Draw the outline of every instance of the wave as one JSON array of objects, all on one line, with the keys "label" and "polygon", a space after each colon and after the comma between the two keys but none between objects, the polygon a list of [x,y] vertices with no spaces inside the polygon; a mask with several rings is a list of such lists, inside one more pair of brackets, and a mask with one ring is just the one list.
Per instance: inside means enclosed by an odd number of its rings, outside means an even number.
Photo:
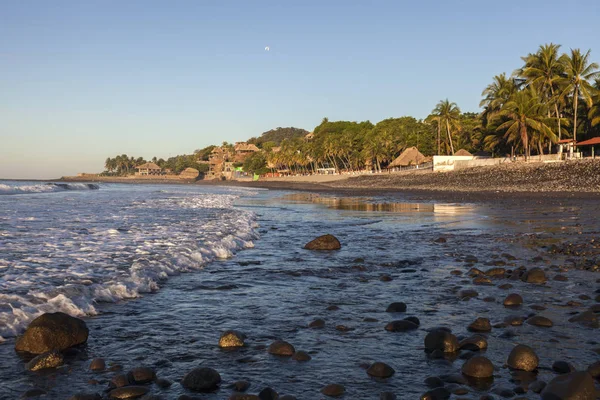
[{"label": "wave", "polygon": [[100,189],[99,185],[90,183],[44,183],[46,184],[23,185],[17,185],[13,186],[4,184],[0,184],[0,195],[30,194],[70,191],[81,190],[96,190]]}]

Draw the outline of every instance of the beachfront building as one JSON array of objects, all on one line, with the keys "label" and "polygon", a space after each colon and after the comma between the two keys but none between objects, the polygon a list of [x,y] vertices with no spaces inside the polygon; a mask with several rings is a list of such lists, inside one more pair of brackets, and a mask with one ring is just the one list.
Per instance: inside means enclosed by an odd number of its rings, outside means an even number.
[{"label": "beachfront building", "polygon": [[590,154],[592,158],[595,158],[595,146],[600,145],[600,136],[596,137],[583,141],[577,143],[576,146],[581,147],[579,146],[586,147],[588,148],[587,149],[591,149],[591,154]]},{"label": "beachfront building", "polygon": [[137,172],[136,174],[141,176],[156,175],[161,175],[162,168],[157,165],[157,164],[150,162],[146,163],[136,167]]},{"label": "beachfront building", "polygon": [[228,146],[223,146],[214,148],[210,155],[208,163],[209,167],[208,173],[206,175],[206,179],[233,179],[239,176],[240,167],[235,167],[234,164],[241,164],[249,156],[261,150],[253,144],[249,144],[245,142],[237,142],[234,147]]},{"label": "beachfront building", "polygon": [[394,160],[386,167],[389,169],[400,169],[404,167],[412,166],[417,167],[420,165],[431,161],[430,157],[425,157],[417,148],[413,146],[406,149]]}]

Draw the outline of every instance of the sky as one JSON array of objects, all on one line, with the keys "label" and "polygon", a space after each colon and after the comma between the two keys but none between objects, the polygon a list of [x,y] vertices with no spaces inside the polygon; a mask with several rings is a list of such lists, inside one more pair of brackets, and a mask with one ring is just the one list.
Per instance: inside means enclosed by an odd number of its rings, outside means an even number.
[{"label": "sky", "polygon": [[242,141],[274,128],[292,126],[312,130],[322,119],[378,122],[386,118],[406,116],[425,118],[440,100],[448,98],[465,111],[478,112],[482,91],[497,73],[510,73],[521,65],[520,57],[535,51],[541,44],[553,42],[568,48],[592,49],[592,61],[600,61],[598,26],[600,2],[543,0],[486,2],[478,1],[442,1],[262,0],[84,1],[0,0],[0,178],[47,179],[84,172],[102,172],[105,158],[125,153],[131,156],[166,158],[218,143]]}]

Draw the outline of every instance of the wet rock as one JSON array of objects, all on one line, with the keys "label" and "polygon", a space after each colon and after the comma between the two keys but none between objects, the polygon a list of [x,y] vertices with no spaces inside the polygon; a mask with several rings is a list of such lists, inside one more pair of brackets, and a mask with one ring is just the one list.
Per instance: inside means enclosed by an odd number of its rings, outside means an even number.
[{"label": "wet rock", "polygon": [[553,280],[558,281],[568,281],[568,277],[567,277],[563,275],[558,274],[553,277]]},{"label": "wet rock", "polygon": [[26,391],[26,392],[20,397],[25,399],[29,398],[38,397],[46,395],[47,392],[45,390],[37,388],[33,388]]},{"label": "wet rock", "polygon": [[452,275],[459,276],[463,275],[463,272],[459,270],[453,270],[449,273]]},{"label": "wet rock", "polygon": [[478,351],[485,350],[488,346],[487,340],[484,336],[480,335],[474,335],[470,337],[462,340],[459,344],[459,348],[462,350]]},{"label": "wet rock", "polygon": [[478,297],[478,292],[474,290],[469,289],[467,290],[461,290],[458,295],[459,298],[462,299],[468,299]]},{"label": "wet rock", "polygon": [[457,337],[452,334],[444,330],[438,329],[432,331],[427,334],[424,341],[425,349],[428,352],[432,352],[438,350],[444,353],[454,353],[459,349]]},{"label": "wet rock", "polygon": [[393,278],[389,275],[385,274],[380,276],[379,280],[383,282],[389,282],[393,280]]},{"label": "wet rock", "polygon": [[128,376],[124,374],[120,374],[113,377],[110,382],[110,386],[114,388],[117,388],[129,385],[130,383]]},{"label": "wet rock", "polygon": [[509,316],[504,319],[504,323],[507,325],[514,326],[519,326],[523,325],[524,319],[523,317],[517,316]]},{"label": "wet rock", "polygon": [[485,275],[491,277],[500,278],[504,276],[506,272],[507,271],[503,268],[491,268],[485,272]]},{"label": "wet rock", "polygon": [[511,284],[507,283],[505,284],[499,285],[498,288],[505,290],[511,289],[514,286]]},{"label": "wet rock", "polygon": [[52,351],[61,351],[71,347],[85,343],[88,338],[89,331],[84,321],[78,318],[72,317],[64,313],[58,312],[54,313],[46,313],[34,319],[27,328],[24,334],[18,337],[15,343],[15,351],[26,352],[33,354],[40,354]]},{"label": "wet rock", "polygon": [[37,356],[31,360],[27,363],[26,368],[31,371],[36,371],[44,369],[55,368],[60,366],[64,364],[64,359],[63,355],[59,352],[55,351],[44,353]]},{"label": "wet rock", "polygon": [[540,305],[532,305],[529,307],[533,310],[538,311],[543,311],[547,309],[547,307]]},{"label": "wet rock", "polygon": [[165,389],[163,388],[168,388],[174,383],[169,380],[164,378],[158,378],[157,380],[156,378],[155,384],[159,387]]},{"label": "wet rock", "polygon": [[227,348],[244,347],[245,343],[246,336],[242,333],[235,330],[227,330],[221,334],[219,341],[219,347],[223,348]]},{"label": "wet rock", "polygon": [[592,328],[596,328],[600,327],[597,315],[591,311],[586,311],[576,315],[568,320],[570,322],[574,322],[584,326]]},{"label": "wet rock", "polygon": [[311,356],[307,353],[303,351],[298,351],[293,354],[292,359],[299,362],[306,362],[311,360]]},{"label": "wet rock", "polygon": [[529,389],[535,393],[541,393],[544,388],[545,388],[546,384],[546,382],[538,380],[536,380],[529,385]]},{"label": "wet rock", "polygon": [[418,326],[420,326],[420,321],[417,317],[413,316],[411,316],[403,319],[406,321],[408,321],[413,323]]},{"label": "wet rock", "polygon": [[338,397],[342,396],[345,392],[345,390],[344,386],[337,384],[329,384],[321,389],[321,393],[327,396],[332,397]]},{"label": "wet rock", "polygon": [[336,305],[332,305],[328,306],[326,310],[329,311],[336,311],[340,309],[340,307]]},{"label": "wet rock", "polygon": [[558,400],[562,399],[583,400],[595,400],[597,395],[593,380],[590,374],[586,372],[574,372],[562,375],[556,377],[549,382],[541,393],[542,400]]},{"label": "wet rock", "polygon": [[507,307],[517,307],[523,304],[523,298],[518,294],[513,293],[508,295],[503,302],[504,306]]},{"label": "wet rock", "polygon": [[397,398],[395,394],[391,392],[382,392],[379,397],[380,400],[396,400]]},{"label": "wet rock", "polygon": [[96,393],[77,393],[69,398],[69,400],[102,400],[102,398],[100,394]]},{"label": "wet rock", "polygon": [[485,302],[490,302],[488,303],[495,302],[495,298],[493,297],[486,297],[482,300]]},{"label": "wet rock", "polygon": [[489,278],[481,276],[477,276],[479,277],[474,278],[472,283],[476,285],[486,285],[490,286],[494,284],[492,282]]},{"label": "wet rock", "polygon": [[476,268],[471,268],[467,273],[468,276],[473,277],[485,275],[484,272]]},{"label": "wet rock", "polygon": [[390,313],[397,312],[405,312],[407,308],[406,304],[402,302],[395,302],[393,303],[392,303],[387,307],[386,312],[392,312]]},{"label": "wet rock", "polygon": [[114,389],[109,392],[109,397],[112,399],[133,399],[141,397],[150,391],[147,387],[143,386],[127,386]]},{"label": "wet rock", "polygon": [[221,376],[216,370],[204,367],[202,368],[197,368],[189,372],[182,380],[182,386],[190,390],[200,392],[208,392],[216,390],[221,382]]},{"label": "wet rock", "polygon": [[506,398],[511,398],[515,396],[515,392],[512,390],[507,388],[503,388],[501,387],[499,388],[495,388],[493,391],[494,394],[496,394],[501,397]]},{"label": "wet rock", "polygon": [[370,376],[380,378],[388,378],[392,376],[395,372],[393,368],[386,364],[381,362],[374,362],[367,370],[367,374]]},{"label": "wet rock", "polygon": [[289,343],[284,341],[279,340],[272,343],[268,348],[268,352],[273,355],[281,356],[285,356],[287,357],[292,356],[295,352],[294,346]]},{"label": "wet rock", "polygon": [[515,370],[532,371],[536,370],[539,364],[539,358],[531,347],[524,345],[518,345],[514,347],[509,356],[507,362],[508,367]]},{"label": "wet rock", "polygon": [[284,395],[280,397],[279,400],[297,400],[297,398],[295,396],[291,395]]},{"label": "wet rock", "polygon": [[305,245],[303,249],[312,250],[338,250],[342,247],[339,241],[334,235],[328,234],[316,238]]},{"label": "wet rock", "polygon": [[144,384],[152,382],[156,379],[156,374],[154,370],[150,368],[146,367],[138,367],[129,371],[127,375],[129,382],[136,384]]},{"label": "wet rock", "polygon": [[335,329],[341,332],[348,332],[353,330],[355,329],[344,325],[336,325]]},{"label": "wet rock", "polygon": [[553,371],[560,374],[564,374],[572,372],[575,372],[576,370],[573,365],[567,362],[563,361],[557,361],[553,363],[552,368]]},{"label": "wet rock", "polygon": [[589,366],[587,369],[588,373],[595,379],[599,380],[600,378],[600,361],[597,361]]},{"label": "wet rock", "polygon": [[444,387],[444,382],[438,377],[429,377],[425,379],[424,382],[427,387],[432,388]]},{"label": "wet rock", "polygon": [[478,378],[489,378],[493,376],[494,369],[493,365],[490,360],[485,357],[481,356],[474,356],[465,362],[461,368],[461,372],[465,375],[469,377]]},{"label": "wet rock", "polygon": [[322,319],[315,319],[315,320],[309,323],[308,326],[309,328],[316,329],[320,329],[324,327],[325,325],[325,321]]},{"label": "wet rock", "polygon": [[473,322],[469,325],[468,330],[472,332],[490,332],[491,330],[491,325],[489,319],[480,317]]},{"label": "wet rock", "polygon": [[271,388],[267,387],[268,388],[265,388],[259,392],[258,396],[260,400],[277,400],[279,399],[279,395],[276,391]]},{"label": "wet rock", "polygon": [[527,319],[525,322],[530,325],[541,327],[551,327],[553,326],[553,322],[549,319],[545,317],[536,315]]},{"label": "wet rock", "polygon": [[242,381],[237,381],[232,384],[231,387],[237,392],[244,392],[250,387],[250,383],[248,381],[240,380]]},{"label": "wet rock", "polygon": [[545,283],[547,280],[545,273],[541,268],[533,268],[525,272],[521,278],[521,280],[528,283],[541,284]]},{"label": "wet rock", "polygon": [[435,243],[438,243],[442,244],[447,242],[447,239],[443,237],[440,237],[434,240]]},{"label": "wet rock", "polygon": [[447,389],[442,387],[440,388],[436,388],[429,391],[428,391],[422,395],[421,394],[420,400],[446,400],[450,398],[451,394],[451,392]]},{"label": "wet rock", "polygon": [[104,371],[106,368],[106,364],[104,359],[100,358],[96,358],[91,361],[89,369],[92,371],[99,372]]},{"label": "wet rock", "polygon": [[385,326],[385,330],[392,332],[403,332],[418,329],[418,325],[411,321],[405,320],[396,320],[398,321],[393,321],[389,323]]}]

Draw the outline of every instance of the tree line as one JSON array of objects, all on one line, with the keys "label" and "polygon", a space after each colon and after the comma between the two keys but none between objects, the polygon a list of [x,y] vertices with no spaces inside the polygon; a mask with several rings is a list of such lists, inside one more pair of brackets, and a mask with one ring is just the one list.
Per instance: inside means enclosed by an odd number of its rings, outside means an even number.
[{"label": "tree line", "polygon": [[[208,172],[208,165],[204,163],[200,163],[199,155],[202,155],[203,150],[197,150],[194,154],[186,155],[179,155],[171,157],[166,160],[162,158],[153,157],[150,161],[156,164],[164,171],[170,170],[173,173],[178,174],[189,167],[196,169],[201,173]],[[136,172],[136,167],[149,162],[142,157],[132,157],[123,154],[112,157],[108,157],[105,161],[105,170],[101,175],[110,176],[125,176],[130,175]],[[209,154],[215,146],[210,146]]]}]

